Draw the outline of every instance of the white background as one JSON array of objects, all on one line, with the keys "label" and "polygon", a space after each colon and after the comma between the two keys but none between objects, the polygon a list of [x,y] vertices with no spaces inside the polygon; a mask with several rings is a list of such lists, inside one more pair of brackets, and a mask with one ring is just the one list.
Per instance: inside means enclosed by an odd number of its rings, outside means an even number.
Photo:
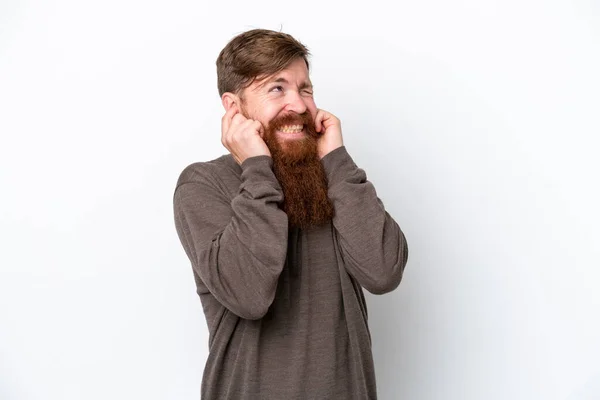
[{"label": "white background", "polygon": [[214,63],[219,51],[234,35],[251,28],[283,29],[311,48],[317,105],[341,117],[347,150],[368,175],[408,238],[410,257],[402,285],[390,295],[368,297],[379,391],[381,399],[440,400],[600,400],[600,191],[599,187],[600,81],[600,6],[597,0],[515,0],[409,1],[330,4],[324,1],[285,3],[113,0],[93,3],[73,0],[1,0],[0,11],[0,399],[70,400],[93,399],[198,399],[201,376],[207,352],[207,330],[188,261],[176,235],[172,213],[172,194],[179,172],[191,162],[214,158],[225,152],[220,143],[220,106]]}]

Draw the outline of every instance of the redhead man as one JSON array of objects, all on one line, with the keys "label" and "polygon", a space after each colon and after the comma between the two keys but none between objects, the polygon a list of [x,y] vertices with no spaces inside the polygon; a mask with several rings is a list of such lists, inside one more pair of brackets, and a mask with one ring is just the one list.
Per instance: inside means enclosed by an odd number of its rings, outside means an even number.
[{"label": "redhead man", "polygon": [[340,120],[330,112],[317,108],[309,75],[308,49],[291,35],[257,28],[234,37],[219,54],[217,61],[218,88],[225,111],[222,120],[221,142],[230,153],[214,160],[191,164],[180,175],[174,195],[175,223],[180,240],[190,260],[209,331],[209,355],[205,366],[201,392],[203,399],[254,399],[269,400],[314,399],[375,399],[377,395],[364,289],[375,294],[387,293],[399,286],[408,255],[406,240],[398,225],[386,211],[364,171],[356,166],[343,144]]}]

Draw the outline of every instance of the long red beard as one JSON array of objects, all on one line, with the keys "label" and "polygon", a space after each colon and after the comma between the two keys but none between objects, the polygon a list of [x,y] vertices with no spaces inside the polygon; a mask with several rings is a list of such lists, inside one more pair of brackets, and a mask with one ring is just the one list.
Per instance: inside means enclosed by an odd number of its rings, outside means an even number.
[{"label": "long red beard", "polygon": [[[317,134],[311,114],[307,111],[303,114],[289,114],[273,119],[265,129],[264,139],[272,155],[274,172],[282,188],[284,195],[284,201],[281,207],[287,214],[290,225],[302,228],[317,227],[332,220],[334,213],[334,208],[328,196],[328,184],[325,172],[317,151]],[[304,125],[305,137],[300,139],[284,140],[277,139],[276,130],[285,125]]]}]

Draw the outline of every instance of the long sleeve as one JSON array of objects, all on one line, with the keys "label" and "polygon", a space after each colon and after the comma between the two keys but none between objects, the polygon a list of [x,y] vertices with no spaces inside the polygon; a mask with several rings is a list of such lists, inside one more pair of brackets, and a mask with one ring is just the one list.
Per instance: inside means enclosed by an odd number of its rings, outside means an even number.
[{"label": "long sleeve", "polygon": [[211,166],[205,163],[195,164],[183,171],[174,194],[175,223],[179,237],[196,273],[213,296],[223,305],[235,314],[246,319],[259,319],[266,313],[274,298],[278,279],[285,262],[287,246],[288,223],[287,216],[277,205],[283,200],[282,190],[272,170],[272,159],[266,155],[247,159],[241,166],[241,182],[238,193],[232,201]]},{"label": "long sleeve", "polygon": [[344,263],[348,272],[368,291],[375,294],[382,294],[393,290],[399,285],[408,257],[408,249],[405,237],[398,225],[386,211],[371,182],[367,180],[365,172],[357,167],[344,147],[340,147],[325,156],[322,160],[328,178],[329,186],[328,192],[334,206],[335,214],[333,222]]}]

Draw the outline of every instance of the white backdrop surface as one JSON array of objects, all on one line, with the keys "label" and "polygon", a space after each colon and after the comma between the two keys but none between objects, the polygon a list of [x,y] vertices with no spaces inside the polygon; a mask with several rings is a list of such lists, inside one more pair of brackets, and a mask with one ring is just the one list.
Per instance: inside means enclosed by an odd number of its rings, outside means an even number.
[{"label": "white backdrop surface", "polygon": [[300,3],[109,0],[100,3],[69,0],[2,0],[0,8],[0,400],[197,399],[209,339],[189,263],[178,240],[172,217],[172,194],[179,172],[189,163],[214,158],[226,152],[220,143],[220,106],[214,62],[219,51],[234,35],[251,28],[283,29],[311,48],[316,103],[342,119],[345,144],[359,166],[364,168],[382,200],[408,237],[410,256],[404,279],[395,293],[368,297],[380,398],[422,400],[600,400],[600,221],[599,154],[600,146],[600,6],[597,1],[471,0],[448,2],[439,0],[355,3],[309,1]]}]

